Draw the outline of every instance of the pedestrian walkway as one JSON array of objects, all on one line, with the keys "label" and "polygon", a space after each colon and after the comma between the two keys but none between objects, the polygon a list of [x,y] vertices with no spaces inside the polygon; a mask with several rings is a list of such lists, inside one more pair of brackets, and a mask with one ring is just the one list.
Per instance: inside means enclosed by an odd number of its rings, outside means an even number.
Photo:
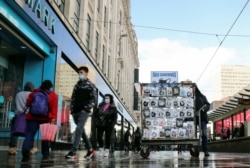
[{"label": "pedestrian walkway", "polygon": [[65,159],[64,155],[66,155],[68,151],[51,151],[51,157],[47,160],[42,160],[42,156],[40,152],[36,154],[31,156],[30,162],[25,163],[21,163],[21,151],[18,151],[18,155],[8,155],[8,150],[0,150],[0,168],[47,168],[51,167],[56,168],[163,168],[167,167],[198,168],[206,167],[210,168],[225,167],[250,167],[250,154],[242,153],[210,153],[210,157],[205,157],[202,152],[198,158],[190,156],[188,151],[183,152],[179,153],[179,155],[177,151],[163,151],[151,152],[148,159],[143,159],[139,153],[130,152],[126,153],[123,151],[117,151],[113,154],[108,157],[102,157],[97,154],[95,158],[91,159],[85,159],[84,156],[86,153],[86,151],[79,151],[76,159]]}]

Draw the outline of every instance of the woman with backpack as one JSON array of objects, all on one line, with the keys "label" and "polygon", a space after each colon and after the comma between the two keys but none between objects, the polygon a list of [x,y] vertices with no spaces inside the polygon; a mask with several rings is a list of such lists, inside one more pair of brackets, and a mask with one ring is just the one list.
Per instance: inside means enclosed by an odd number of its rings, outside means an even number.
[{"label": "woman with backpack", "polygon": [[[26,128],[26,135],[23,143],[22,150],[22,155],[23,157],[22,162],[26,162],[29,161],[29,156],[30,156],[29,152],[32,147],[34,140],[35,135],[36,133],[39,129],[40,124],[48,123],[52,123],[54,124],[56,123],[57,113],[58,103],[58,99],[57,95],[50,89],[54,86],[50,80],[45,80],[38,89],[36,89],[30,93],[30,94],[26,102],[26,106],[29,107],[29,111],[26,115],[26,119],[27,123]],[[47,141],[42,141],[42,153],[43,159],[48,159],[49,155],[49,142]],[[46,110],[48,111],[39,111],[45,114],[37,114],[31,109],[37,109],[37,108]]]}]

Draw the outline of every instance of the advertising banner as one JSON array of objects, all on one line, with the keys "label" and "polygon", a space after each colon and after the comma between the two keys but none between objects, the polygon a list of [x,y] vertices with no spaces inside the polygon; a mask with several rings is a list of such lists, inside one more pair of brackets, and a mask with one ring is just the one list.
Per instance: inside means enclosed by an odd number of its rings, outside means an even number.
[{"label": "advertising banner", "polygon": [[178,72],[176,71],[151,71],[151,83],[178,83]]}]

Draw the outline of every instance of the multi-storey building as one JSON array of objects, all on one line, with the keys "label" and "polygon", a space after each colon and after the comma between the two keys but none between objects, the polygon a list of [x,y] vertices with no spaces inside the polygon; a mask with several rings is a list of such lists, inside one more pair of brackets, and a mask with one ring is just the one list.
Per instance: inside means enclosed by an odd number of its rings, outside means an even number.
[{"label": "multi-storey building", "polygon": [[221,65],[217,71],[215,72],[217,72],[214,77],[212,81],[212,100],[220,100],[226,97],[229,97],[235,94],[240,90],[246,86],[250,83],[250,66],[238,65]]},{"label": "multi-storey building", "polygon": [[[32,81],[36,87],[40,86],[41,82],[46,79],[50,79],[54,84],[54,91],[59,94],[58,124],[60,128],[59,135],[56,141],[69,141],[69,136],[72,136],[74,129],[69,111],[69,104],[72,91],[74,84],[78,81],[77,67],[84,65],[90,68],[89,76],[90,80],[94,82],[98,90],[98,102],[102,101],[104,93],[110,93],[114,95],[114,99],[119,113],[117,126],[120,134],[119,140],[122,140],[123,130],[127,127],[132,127],[132,131],[136,126],[136,119],[134,110],[138,103],[134,103],[133,98],[137,97],[134,86],[137,78],[139,63],[137,51],[137,39],[130,18],[130,0],[121,0],[117,1],[111,0],[19,0],[12,1],[6,0],[0,0],[0,82],[0,126],[1,132],[0,137],[8,137],[10,132],[9,128],[11,118],[8,114],[9,110],[14,110],[15,106],[14,99],[17,92],[21,90],[24,84],[28,81]],[[93,125],[91,119],[87,123],[86,127],[90,129]],[[92,134],[92,139],[96,138]]]},{"label": "multi-storey building", "polygon": [[[137,43],[135,34],[130,19],[130,1],[128,0],[115,1],[109,0],[86,0],[64,1],[55,0],[50,3],[61,16],[61,18],[68,21],[73,29],[74,33],[78,38],[80,43],[86,51],[91,60],[96,64],[98,68],[109,83],[115,90],[123,102],[130,111],[133,112],[133,102],[131,98],[134,94],[133,90],[134,86],[134,69],[139,68],[139,61],[137,55]],[[64,86],[67,86],[67,82],[60,83],[60,86],[57,91],[65,91]],[[58,71],[61,73],[69,73],[66,71]]]}]

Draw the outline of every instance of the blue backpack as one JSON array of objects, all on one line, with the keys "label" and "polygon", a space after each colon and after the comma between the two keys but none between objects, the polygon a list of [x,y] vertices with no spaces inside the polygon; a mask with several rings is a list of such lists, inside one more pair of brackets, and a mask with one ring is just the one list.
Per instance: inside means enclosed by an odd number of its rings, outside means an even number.
[{"label": "blue backpack", "polygon": [[49,92],[47,91],[37,91],[39,92],[35,92],[33,96],[33,100],[31,104],[30,109],[29,111],[31,115],[36,116],[48,116],[49,108],[49,95],[48,97]]}]

